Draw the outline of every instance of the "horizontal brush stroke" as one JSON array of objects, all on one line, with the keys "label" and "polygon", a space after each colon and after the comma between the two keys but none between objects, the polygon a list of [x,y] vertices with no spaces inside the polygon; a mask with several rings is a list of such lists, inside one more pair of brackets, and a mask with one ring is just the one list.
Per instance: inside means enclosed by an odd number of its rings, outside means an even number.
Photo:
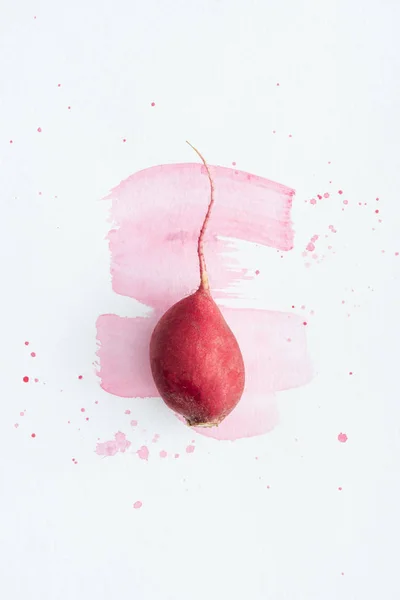
[{"label": "horizontal brush stroke", "polygon": [[[112,287],[116,293],[134,298],[151,307],[165,309],[197,288],[199,279],[196,250],[196,242],[209,199],[209,184],[205,168],[198,164],[159,165],[137,173],[123,182],[111,192],[111,219],[114,225],[108,236],[111,258]],[[237,266],[234,247],[229,241],[218,239],[217,236],[240,239],[289,251],[293,246],[293,232],[290,215],[294,190],[260,177],[222,167],[210,167],[215,184],[215,203],[205,238],[207,264],[214,297],[219,298],[236,296],[233,285],[246,277],[246,273]]]}]

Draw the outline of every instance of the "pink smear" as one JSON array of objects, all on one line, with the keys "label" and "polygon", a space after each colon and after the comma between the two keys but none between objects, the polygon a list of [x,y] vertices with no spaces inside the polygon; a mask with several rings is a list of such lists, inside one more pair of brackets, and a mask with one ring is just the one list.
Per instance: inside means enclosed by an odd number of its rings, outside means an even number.
[{"label": "pink smear", "polygon": [[126,439],[126,435],[120,431],[115,434],[114,440],[98,443],[95,451],[99,456],[114,456],[119,452],[123,453],[131,446],[131,442]]},{"label": "pink smear", "polygon": [[348,436],[344,433],[340,433],[337,438],[339,442],[344,443],[348,440]]},{"label": "pink smear", "polygon": [[[123,182],[111,192],[111,216],[114,226],[108,237],[111,254],[112,287],[116,293],[134,298],[154,309],[149,317],[129,318],[111,314],[101,315],[97,321],[99,376],[103,390],[121,397],[158,397],[149,366],[148,349],[151,332],[163,312],[172,304],[197,288],[199,280],[196,247],[198,232],[204,216],[209,196],[209,186],[205,169],[199,164],[160,165],[140,172]],[[235,439],[262,434],[272,429],[277,422],[277,410],[273,393],[307,384],[312,376],[302,319],[290,313],[242,308],[238,309],[221,307],[224,316],[237,337],[245,361],[246,373],[246,390],[236,410],[217,428],[198,428],[199,433],[220,439]],[[254,266],[239,268],[232,243],[217,236],[237,238],[285,251],[293,248],[293,231],[290,217],[294,191],[286,186],[243,172],[221,167],[211,167],[216,189],[216,202],[206,240],[206,257],[214,299],[237,298],[239,294],[235,286],[238,282],[254,278]]]},{"label": "pink smear", "polygon": [[147,447],[146,446],[142,446],[137,452],[138,455],[140,459],[148,461],[149,453],[149,451]]},{"label": "pink smear", "polygon": [[140,509],[142,506],[143,505],[141,501],[137,501],[133,504],[133,508],[136,509]]}]

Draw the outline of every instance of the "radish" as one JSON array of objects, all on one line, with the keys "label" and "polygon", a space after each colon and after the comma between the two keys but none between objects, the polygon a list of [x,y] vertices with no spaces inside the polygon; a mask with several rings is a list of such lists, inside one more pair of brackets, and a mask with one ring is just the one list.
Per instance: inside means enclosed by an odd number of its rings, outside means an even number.
[{"label": "radish", "polygon": [[197,249],[200,273],[200,285],[196,292],[174,304],[159,320],[152,334],[150,345],[150,361],[152,374],[157,388],[167,406],[184,417],[188,425],[207,427],[218,426],[221,422],[234,408],[242,396],[245,380],[245,371],[242,355],[236,339],[211,295],[203,248],[203,242],[214,201],[214,183],[207,163],[199,151],[187,142],[199,156],[206,169],[210,185],[210,199],[207,212],[199,234]]}]

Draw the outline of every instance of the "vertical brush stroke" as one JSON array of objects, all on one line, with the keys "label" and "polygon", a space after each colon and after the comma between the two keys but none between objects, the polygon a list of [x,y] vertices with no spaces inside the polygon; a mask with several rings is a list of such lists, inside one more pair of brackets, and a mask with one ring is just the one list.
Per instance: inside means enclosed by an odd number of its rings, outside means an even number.
[{"label": "vertical brush stroke", "polygon": [[[148,350],[151,333],[158,319],[169,306],[197,288],[199,281],[196,247],[199,230],[207,204],[209,185],[205,168],[198,164],[174,164],[150,168],[133,175],[114,189],[108,197],[111,201],[111,219],[113,226],[108,237],[111,256],[112,287],[116,293],[134,298],[154,309],[150,317],[123,318],[116,315],[101,315],[97,322],[99,374],[102,388],[108,392],[123,397],[158,397],[150,370]],[[290,313],[245,308],[237,309],[221,307],[224,317],[238,339],[246,366],[246,387],[242,400],[229,417],[217,428],[198,428],[199,433],[219,439],[236,439],[266,433],[277,424],[276,392],[306,384],[312,376],[302,319]],[[206,254],[212,292],[215,299],[238,297],[235,284],[251,277],[246,270],[238,266],[233,245],[217,236],[236,238],[283,250],[290,250],[293,246],[293,232],[291,220],[292,189],[259,177],[223,167],[210,167],[216,190],[216,201],[206,240]]]}]

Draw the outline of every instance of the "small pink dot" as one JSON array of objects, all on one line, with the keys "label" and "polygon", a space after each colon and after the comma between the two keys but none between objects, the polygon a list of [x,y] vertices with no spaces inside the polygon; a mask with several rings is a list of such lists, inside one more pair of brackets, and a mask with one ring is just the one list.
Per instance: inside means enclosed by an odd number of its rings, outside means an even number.
[{"label": "small pink dot", "polygon": [[72,458],[72,461],[75,462],[75,458]]},{"label": "small pink dot", "polygon": [[338,491],[342,491],[342,487],[338,487]]},{"label": "small pink dot", "polygon": [[85,412],[85,408],[82,408],[80,409],[83,414]]},{"label": "small pink dot", "polygon": [[131,419],[130,424],[132,427],[137,426],[138,422],[137,420],[132,420]]},{"label": "small pink dot", "polygon": [[195,449],[195,446],[191,445],[188,445],[186,448],[186,452],[189,453],[193,453]]},{"label": "small pink dot", "polygon": [[341,575],[344,576],[344,572],[341,572]]},{"label": "small pink dot", "polygon": [[126,143],[127,139],[126,141],[126,138],[124,138],[122,139],[123,143]]},{"label": "small pink dot", "polygon": [[16,422],[14,425],[15,428],[18,428],[19,426],[18,422],[17,424]]},{"label": "small pink dot", "polygon": [[29,345],[29,341],[25,341],[25,345],[28,346]]},{"label": "small pink dot", "polygon": [[67,110],[71,110],[71,106],[66,107],[69,109]]},{"label": "small pink dot", "polygon": [[42,132],[42,128],[40,127],[38,127],[37,130],[37,132],[41,133]]},{"label": "small pink dot", "polygon": [[344,433],[340,433],[337,438],[339,442],[343,443],[347,442],[348,438],[348,436]]},{"label": "small pink dot", "polygon": [[287,338],[287,342],[291,342],[292,341],[291,338]]},{"label": "small pink dot", "polygon": [[379,201],[379,197],[378,198],[377,196],[376,201]]},{"label": "small pink dot", "polygon": [[329,162],[326,164],[330,165],[331,163],[331,161],[327,161]]},{"label": "small pink dot", "polygon": [[133,504],[133,508],[136,509],[140,509],[142,507],[142,503],[141,501],[137,501]]},{"label": "small pink dot", "polygon": [[267,489],[270,489],[270,485],[267,485]]},{"label": "small pink dot", "polygon": [[330,196],[330,194],[326,192],[326,193],[323,194],[324,198],[329,198]]},{"label": "small pink dot", "polygon": [[316,205],[316,199],[313,198],[310,200],[310,204],[315,205]]},{"label": "small pink dot", "polygon": [[232,163],[232,166],[236,166],[236,162],[234,160]]},{"label": "small pink dot", "polygon": [[86,417],[86,421],[89,421],[89,417]]},{"label": "small pink dot", "polygon": [[167,456],[167,452],[165,450],[161,450],[163,451],[160,451],[159,456],[162,458],[166,458]]},{"label": "small pink dot", "polygon": [[346,205],[348,205],[348,200],[343,200],[343,204]]},{"label": "small pink dot", "polygon": [[34,380],[35,383],[38,383],[39,381],[38,377],[37,379],[36,377]]},{"label": "small pink dot", "polygon": [[288,137],[291,138],[292,138],[292,134],[289,134]]},{"label": "small pink dot", "polygon": [[353,376],[353,372],[349,372],[350,377],[352,374]]},{"label": "small pink dot", "polygon": [[151,106],[154,107],[155,106],[155,102],[151,102]]},{"label": "small pink dot", "polygon": [[10,140],[9,143],[12,144],[13,144],[13,140]]},{"label": "small pink dot", "polygon": [[178,459],[180,455],[181,454],[177,453],[175,455],[174,453],[174,458],[177,459]]},{"label": "small pink dot", "polygon": [[61,83],[60,84],[59,82],[58,87],[61,87]]},{"label": "small pink dot", "polygon": [[80,374],[78,377],[79,380],[82,380],[83,378],[82,374],[81,376]]},{"label": "small pink dot", "polygon": [[22,410],[20,413],[21,418],[22,417],[26,416],[25,415],[25,414]]},{"label": "small pink dot", "polygon": [[279,87],[280,85],[279,81],[277,84],[276,82],[276,86]]},{"label": "small pink dot", "polygon": [[258,271],[257,269],[255,272],[256,275],[259,275],[260,273],[259,269]]},{"label": "small pink dot", "polygon": [[36,436],[35,432],[34,434],[33,432],[31,435],[32,438],[35,438]]},{"label": "small pink dot", "polygon": [[128,415],[132,413],[131,412],[128,408],[127,410],[125,410],[124,414]]},{"label": "small pink dot", "polygon": [[399,252],[395,252],[395,256],[399,256]]},{"label": "small pink dot", "polygon": [[377,215],[379,213],[379,209],[376,209],[375,212]]},{"label": "small pink dot", "polygon": [[272,133],[275,134],[276,132],[276,130],[273,130]]},{"label": "small pink dot", "polygon": [[303,323],[304,326],[307,326],[307,322],[305,320]]},{"label": "small pink dot", "polygon": [[340,194],[343,194],[343,192],[344,191],[340,190],[339,189],[338,194],[342,195]]},{"label": "small pink dot", "polygon": [[25,382],[25,383],[29,382],[29,378],[28,376],[24,376],[23,378],[23,382]]},{"label": "small pink dot", "polygon": [[30,356],[31,354],[31,357],[36,357],[36,353],[35,352],[31,352]]}]

